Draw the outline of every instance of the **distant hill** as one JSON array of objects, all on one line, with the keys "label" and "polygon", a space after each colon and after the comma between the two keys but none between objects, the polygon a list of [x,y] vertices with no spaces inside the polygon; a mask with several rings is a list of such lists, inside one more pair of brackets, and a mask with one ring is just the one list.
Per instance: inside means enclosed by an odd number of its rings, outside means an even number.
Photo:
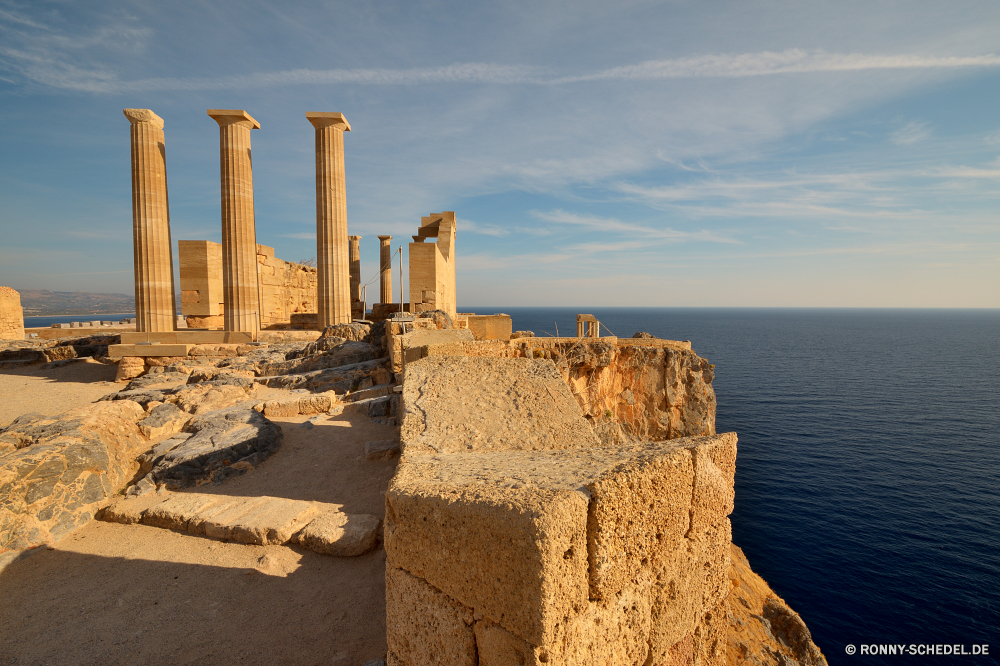
[{"label": "distant hill", "polygon": [[[113,293],[67,292],[32,289],[16,289],[20,294],[24,316],[75,315],[133,313],[135,306],[134,295]],[[181,301],[178,294],[177,302]]]}]

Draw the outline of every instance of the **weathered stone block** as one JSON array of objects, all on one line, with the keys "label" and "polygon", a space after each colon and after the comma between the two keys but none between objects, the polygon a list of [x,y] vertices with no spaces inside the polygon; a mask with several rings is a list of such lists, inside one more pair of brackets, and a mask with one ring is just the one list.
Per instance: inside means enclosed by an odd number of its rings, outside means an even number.
[{"label": "weathered stone block", "polygon": [[695,475],[692,504],[691,531],[695,533],[702,532],[732,513],[734,506],[734,484],[737,449],[737,433],[726,433],[715,437],[690,438],[686,441],[699,444],[692,449]]},{"label": "weathered stone block", "polygon": [[598,446],[599,441],[582,415],[575,400],[553,364],[548,361],[517,358],[505,359],[458,357],[429,357],[406,365],[402,397],[404,412],[401,431],[404,455],[466,451],[501,450],[583,449]]},{"label": "weathered stone block", "polygon": [[385,544],[389,565],[410,571],[464,605],[476,609],[478,615],[537,645],[553,640],[558,625],[587,603],[586,519],[588,502],[581,491],[534,488],[500,488],[483,485],[462,487],[398,473],[387,493]]},{"label": "weathered stone block", "polygon": [[655,581],[652,593],[652,619],[650,641],[653,651],[654,663],[665,661],[670,648],[685,638],[706,611],[721,602],[728,592],[729,548],[731,541],[731,525],[727,518],[694,538],[684,538],[679,549],[658,560],[652,569]]},{"label": "weathered stone block", "polygon": [[324,554],[336,556],[355,556],[363,554],[374,548],[378,540],[380,521],[375,516],[368,514],[346,514],[339,511],[327,510],[312,519],[296,536],[296,541],[302,546]]},{"label": "weathered stone block", "polygon": [[141,375],[145,370],[145,364],[143,358],[139,357],[122,357],[119,363],[116,377],[116,381],[128,381]]},{"label": "weathered stone block", "polygon": [[590,595],[594,598],[611,598],[663,553],[676,550],[688,529],[694,473],[691,452],[685,448],[664,448],[660,454],[652,452],[622,464],[586,485],[591,497],[588,521],[588,551],[590,563]]},{"label": "weathered stone block", "polygon": [[426,582],[396,567],[386,565],[386,629],[390,658],[387,662],[409,666],[424,666],[428,664],[447,664],[451,666],[477,666],[476,641],[473,628],[473,615],[470,609],[461,605]]}]

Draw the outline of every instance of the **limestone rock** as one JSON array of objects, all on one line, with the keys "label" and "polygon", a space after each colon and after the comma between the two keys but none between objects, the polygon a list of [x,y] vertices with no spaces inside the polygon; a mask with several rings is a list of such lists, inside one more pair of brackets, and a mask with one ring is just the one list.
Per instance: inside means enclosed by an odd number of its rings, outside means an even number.
[{"label": "limestone rock", "polygon": [[458,603],[422,580],[401,569],[386,565],[386,629],[390,652],[388,663],[409,666],[421,666],[438,663],[459,666],[477,666],[477,656],[472,611]]},{"label": "limestone rock", "polygon": [[113,497],[137,469],[135,458],[146,443],[136,423],[147,415],[137,402],[123,401],[90,404],[54,417],[21,419],[0,431],[0,549],[22,549],[58,540],[74,529],[88,522],[109,497]]},{"label": "limestone rock", "polygon": [[152,482],[174,489],[212,482],[221,482],[255,467],[278,449],[283,441],[281,428],[253,409],[239,407],[227,411],[215,412],[196,417],[186,428],[191,435],[166,452],[155,462],[150,472]]},{"label": "limestone rock", "polygon": [[325,392],[332,391],[339,395],[358,389],[364,381],[373,382],[372,378],[379,370],[386,359],[378,359],[360,363],[321,370],[289,375],[262,377],[258,379],[258,383],[273,388],[304,389],[314,392]]},{"label": "limestone rock", "polygon": [[402,395],[403,417],[401,434],[403,455],[467,451],[506,450],[533,450],[596,447],[599,443],[567,386],[551,362],[541,360],[456,357],[428,357],[406,365]]},{"label": "limestone rock", "polygon": [[[299,358],[294,358],[289,360],[262,364],[259,371],[262,376],[271,376],[295,373],[302,373],[357,364],[376,359],[375,347],[365,342],[347,341],[339,344],[330,349]],[[321,345],[323,340],[315,344]]]},{"label": "limestone rock", "polygon": [[304,547],[324,554],[338,556],[355,556],[363,554],[375,547],[378,539],[380,522],[376,517],[369,514],[345,514],[339,511],[324,511],[314,518],[297,534],[296,541]]},{"label": "limestone rock", "polygon": [[116,377],[116,381],[128,381],[141,375],[145,370],[145,365],[144,360],[140,357],[122,357],[118,365],[118,369]]},{"label": "limestone rock", "polygon": [[180,431],[192,417],[172,403],[163,403],[151,409],[148,416],[137,424],[140,430],[147,439],[157,440]]},{"label": "limestone rock", "polygon": [[[647,663],[663,663],[670,649],[695,628],[725,597],[730,527],[726,516],[698,532],[690,529],[698,482],[696,458],[716,448],[735,451],[736,435],[730,434],[610,448],[502,451],[471,451],[416,455],[406,450],[387,493],[385,540],[388,566],[402,569],[512,636],[506,643],[527,642],[546,663]],[[707,643],[692,643],[692,649],[708,650]],[[390,653],[400,653],[390,640]]]},{"label": "limestone rock", "polygon": [[827,661],[819,648],[813,641],[811,635],[802,618],[771,590],[767,583],[751,570],[748,560],[742,550],[734,544],[730,544],[731,566],[728,571],[727,582],[732,584],[732,590],[726,599],[721,615],[726,618],[727,626],[725,649],[728,663],[742,663],[752,656],[767,654],[778,664],[788,664],[796,662],[805,666],[827,666]]},{"label": "limestone rock", "polygon": [[334,325],[325,327],[320,338],[330,338],[334,337],[352,341],[366,341],[370,334],[371,326],[366,324],[352,322],[352,323]]},{"label": "limestone rock", "polygon": [[174,401],[178,408],[191,414],[203,414],[225,408],[246,401],[249,397],[247,391],[239,387],[228,385],[222,385],[218,386],[206,383],[189,386],[185,386],[181,392],[177,393]]}]

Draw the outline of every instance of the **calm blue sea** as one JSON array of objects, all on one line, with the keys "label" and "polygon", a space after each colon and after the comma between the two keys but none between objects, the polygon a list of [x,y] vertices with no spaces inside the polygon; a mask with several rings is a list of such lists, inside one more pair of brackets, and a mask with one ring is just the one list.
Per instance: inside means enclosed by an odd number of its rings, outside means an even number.
[{"label": "calm blue sea", "polygon": [[123,319],[136,317],[134,313],[116,314],[82,315],[64,315],[46,316],[24,317],[24,327],[28,328],[49,327],[53,324],[60,323],[83,322],[102,320],[100,321],[113,321],[117,322]]},{"label": "calm blue sea", "polygon": [[[717,431],[737,431],[739,442],[733,534],[754,568],[803,617],[831,664],[886,662],[986,662],[1000,656],[1000,311],[942,310],[743,309],[618,309],[587,309],[603,323],[602,331],[627,337],[644,330],[658,337],[692,340],[695,351],[716,365]],[[845,645],[878,644],[990,644],[990,658],[846,656]],[[500,308],[463,306],[462,311],[511,314],[515,329],[574,335],[576,308]]]}]

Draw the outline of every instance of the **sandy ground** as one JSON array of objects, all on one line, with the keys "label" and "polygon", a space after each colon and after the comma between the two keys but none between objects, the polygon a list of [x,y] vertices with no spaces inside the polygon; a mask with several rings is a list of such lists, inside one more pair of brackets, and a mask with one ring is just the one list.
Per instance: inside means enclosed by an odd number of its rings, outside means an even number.
[{"label": "sandy ground", "polygon": [[[126,526],[93,521],[54,546],[9,565],[0,576],[0,665],[45,664],[315,664],[358,666],[385,654],[384,551],[381,546],[364,557],[336,558],[293,547],[237,545],[144,526]],[[286,438],[282,448],[258,468],[223,485],[198,487],[195,491],[248,496],[266,495],[340,503],[346,512],[384,515],[384,493],[397,461],[375,462],[363,458],[364,442],[398,437],[398,429],[379,425],[362,416],[321,416],[311,428],[302,426],[306,416],[280,420]]]},{"label": "sandy ground", "polygon": [[0,427],[7,425],[18,416],[32,412],[55,415],[94,401],[106,394],[119,390],[125,385],[114,382],[118,366],[100,364],[90,359],[84,359],[59,368],[43,369],[39,364],[16,370],[0,370]]}]

